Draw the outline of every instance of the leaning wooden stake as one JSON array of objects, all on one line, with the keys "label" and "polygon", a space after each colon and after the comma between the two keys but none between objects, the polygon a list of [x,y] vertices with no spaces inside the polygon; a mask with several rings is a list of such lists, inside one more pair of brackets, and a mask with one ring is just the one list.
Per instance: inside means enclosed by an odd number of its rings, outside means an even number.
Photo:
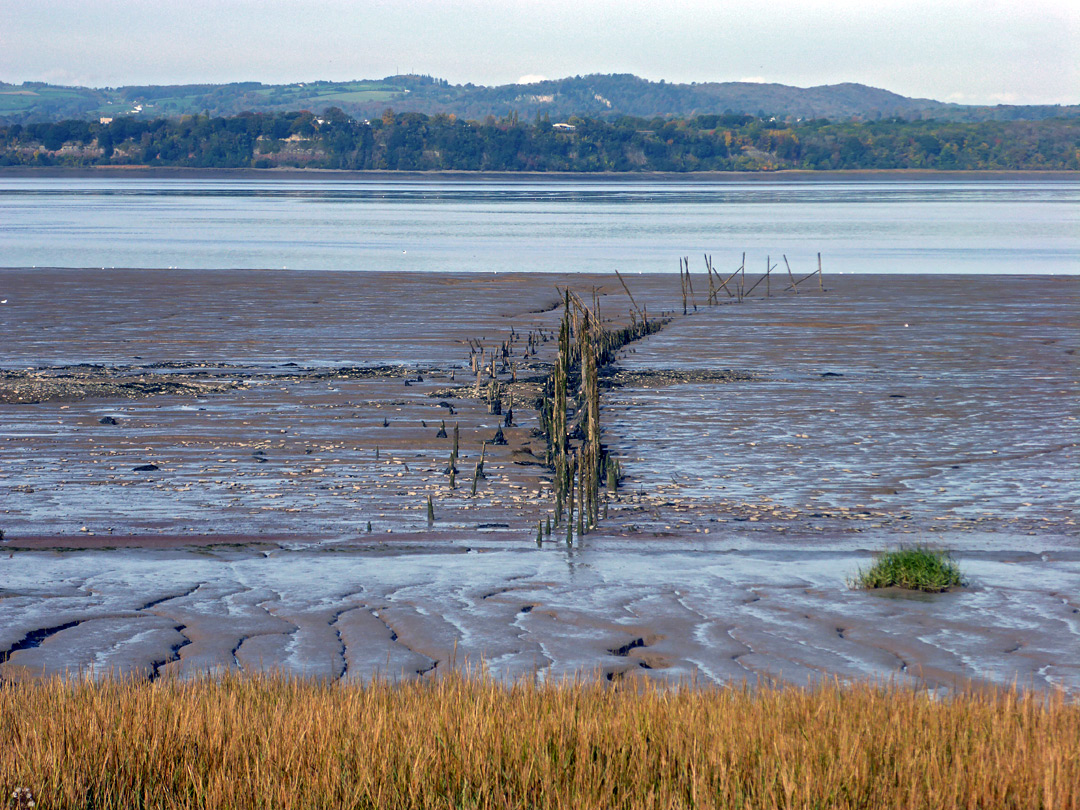
[{"label": "leaning wooden stake", "polygon": [[627,294],[632,304],[639,315],[642,315],[642,310],[638,306],[622,276],[616,268],[615,273]]},{"label": "leaning wooden stake", "polygon": [[[719,281],[720,284],[730,297],[736,298],[739,297],[728,288],[727,283],[733,280],[739,274],[739,269],[737,269],[725,279]],[[736,281],[736,292],[738,292],[738,286]],[[718,281],[720,279],[719,274],[717,274]]]},{"label": "leaning wooden stake", "polygon": [[822,267],[821,256],[820,251],[817,255],[818,263],[818,270],[819,292],[823,292]]},{"label": "leaning wooden stake", "polygon": [[812,277],[818,275],[816,270],[800,278],[795,280],[794,284],[790,284],[785,287],[785,290],[793,289],[798,285],[811,278]]},{"label": "leaning wooden stake", "polygon": [[787,259],[785,254],[783,256],[791,284],[797,296],[798,292],[797,284],[795,281],[794,277]]},{"label": "leaning wooden stake", "polygon": [[744,297],[748,297],[759,284],[763,281],[767,279],[769,275],[770,269],[775,269],[775,266],[767,264],[767,270],[766,274],[760,277],[749,289],[744,292]]},{"label": "leaning wooden stake", "polygon": [[714,294],[714,303],[718,303],[718,295],[720,288],[723,288],[726,294],[730,297],[734,297],[730,290],[726,285],[726,281],[722,279],[719,272],[713,264],[711,254],[709,260],[710,269],[715,278],[718,285]]}]

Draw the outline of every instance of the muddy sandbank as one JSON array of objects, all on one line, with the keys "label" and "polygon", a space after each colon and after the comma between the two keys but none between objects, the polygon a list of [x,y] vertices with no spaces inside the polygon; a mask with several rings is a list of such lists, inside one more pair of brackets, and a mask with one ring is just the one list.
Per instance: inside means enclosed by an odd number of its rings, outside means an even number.
[{"label": "muddy sandbank", "polygon": [[[728,681],[760,677],[798,684],[817,677],[902,678],[940,688],[974,680],[1078,688],[1075,414],[1078,285],[1073,277],[825,277],[824,290],[706,306],[702,272],[684,318],[677,276],[627,276],[634,298],[653,316],[676,314],[662,331],[624,349],[603,400],[604,441],[622,460],[626,476],[597,532],[574,542],[534,535],[553,507],[536,415],[521,388],[510,427],[475,388],[471,357],[480,345],[504,384],[542,376],[551,356],[562,284],[598,296],[605,318],[626,319],[631,304],[616,279],[587,276],[358,274],[274,271],[91,271],[4,270],[4,369],[43,376],[91,363],[105,375],[227,382],[222,390],[191,391],[0,404],[0,520],[9,554],[0,554],[0,675],[113,668],[148,676],[265,667],[336,677],[432,677],[456,655],[484,661],[498,675],[553,677],[580,671]],[[950,546],[973,581],[966,590],[923,602],[852,592],[845,581],[877,549],[908,540]],[[452,489],[446,470],[455,425],[459,428],[461,470]],[[472,494],[469,477],[484,454],[486,476]],[[508,445],[489,444],[500,428]]]}]

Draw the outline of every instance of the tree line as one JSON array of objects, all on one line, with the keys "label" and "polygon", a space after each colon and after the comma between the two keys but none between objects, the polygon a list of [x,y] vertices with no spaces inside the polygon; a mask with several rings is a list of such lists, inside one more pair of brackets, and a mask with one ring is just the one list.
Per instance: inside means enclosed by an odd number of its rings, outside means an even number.
[{"label": "tree line", "polygon": [[0,166],[130,166],[220,168],[300,168],[427,171],[431,170],[573,172],[840,170],[909,169],[938,170],[1080,170],[1080,122],[1076,119],[965,122],[892,120],[834,122],[824,119],[787,122],[771,118],[733,114],[647,119],[625,116],[612,119],[573,117],[554,123],[545,117],[521,121],[516,114],[470,122],[448,114],[397,113],[389,109],[373,120],[356,120],[334,107],[321,112],[249,113],[228,117],[197,115],[149,120],[126,116],[104,123],[76,120],[0,127]]}]

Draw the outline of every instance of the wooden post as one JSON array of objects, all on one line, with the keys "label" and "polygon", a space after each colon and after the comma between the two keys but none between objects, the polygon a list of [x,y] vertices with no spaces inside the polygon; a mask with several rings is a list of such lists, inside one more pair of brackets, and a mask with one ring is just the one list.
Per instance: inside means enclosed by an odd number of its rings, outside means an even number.
[{"label": "wooden post", "polygon": [[583,512],[586,506],[584,494],[583,465],[584,460],[582,457],[576,465],[577,471],[578,502],[577,519],[577,532],[579,539],[584,535],[583,518]]},{"label": "wooden post", "polygon": [[745,296],[744,292],[745,286],[745,251],[742,257],[742,263],[740,268],[740,272],[739,291],[740,289],[739,300],[741,304]]},{"label": "wooden post", "polygon": [[818,270],[819,292],[823,292],[822,267],[821,256],[820,251],[817,255],[818,263]]},{"label": "wooden post", "polygon": [[685,276],[683,272],[683,260],[680,256],[679,262],[680,282],[681,287],[682,305],[683,315],[687,315],[687,293]]},{"label": "wooden post", "polygon": [[768,299],[771,295],[771,273],[770,260],[768,256],[767,257],[766,282],[766,296]]},{"label": "wooden post", "polygon": [[574,479],[576,455],[569,457],[568,466],[568,479],[569,483],[568,490],[569,499],[568,502],[567,525],[567,531],[566,542],[568,546],[572,545],[573,531],[573,521],[575,500],[574,495]]},{"label": "wooden post", "polygon": [[714,284],[710,258],[706,253],[704,256],[709,285],[709,290],[707,304],[711,306],[715,304],[715,288]]},{"label": "wooden post", "polygon": [[787,259],[785,254],[783,257],[792,286],[795,291],[796,295],[798,294],[797,284],[796,283],[794,277]]},{"label": "wooden post", "polygon": [[692,284],[691,276],[689,268],[689,257],[685,257],[686,277],[686,282],[690,293],[691,303],[695,312],[697,309],[695,296]]},{"label": "wooden post", "polygon": [[590,522],[595,523],[597,496],[597,470],[600,452],[599,391],[596,338],[599,337],[600,328],[595,316],[590,319],[588,313],[585,313],[585,322],[583,326],[584,338],[582,342],[582,359],[581,363],[582,375],[585,381],[587,428],[587,446],[588,472],[587,484],[589,496]]}]

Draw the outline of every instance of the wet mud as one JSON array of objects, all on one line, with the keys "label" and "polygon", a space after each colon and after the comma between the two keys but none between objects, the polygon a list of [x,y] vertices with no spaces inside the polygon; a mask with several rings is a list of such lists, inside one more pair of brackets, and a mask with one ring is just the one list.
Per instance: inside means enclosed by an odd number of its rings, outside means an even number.
[{"label": "wet mud", "polygon": [[[562,285],[597,298],[611,325],[625,323],[631,305],[617,280],[587,276],[353,274],[349,273],[4,270],[0,390],[0,678],[79,670],[157,677],[270,667],[335,678],[428,677],[469,662],[502,677],[600,676],[803,683],[820,677],[897,678],[944,688],[970,681],[1080,688],[1077,393],[1078,285],[1073,278],[825,277],[827,290],[779,294],[709,307],[700,293],[683,317],[677,276],[626,276],[638,306],[674,316],[662,331],[628,346],[603,376],[603,442],[620,460],[624,480],[607,499],[599,531],[573,541],[535,533],[555,508],[533,401],[552,361]],[[969,577],[968,588],[932,597],[851,591],[847,580],[882,547],[920,541],[951,548]],[[481,346],[504,390],[501,413],[491,412],[487,368],[477,377],[470,357]],[[446,470],[456,425],[461,445],[453,488]],[[473,470],[483,455],[485,475],[472,493]]]}]

